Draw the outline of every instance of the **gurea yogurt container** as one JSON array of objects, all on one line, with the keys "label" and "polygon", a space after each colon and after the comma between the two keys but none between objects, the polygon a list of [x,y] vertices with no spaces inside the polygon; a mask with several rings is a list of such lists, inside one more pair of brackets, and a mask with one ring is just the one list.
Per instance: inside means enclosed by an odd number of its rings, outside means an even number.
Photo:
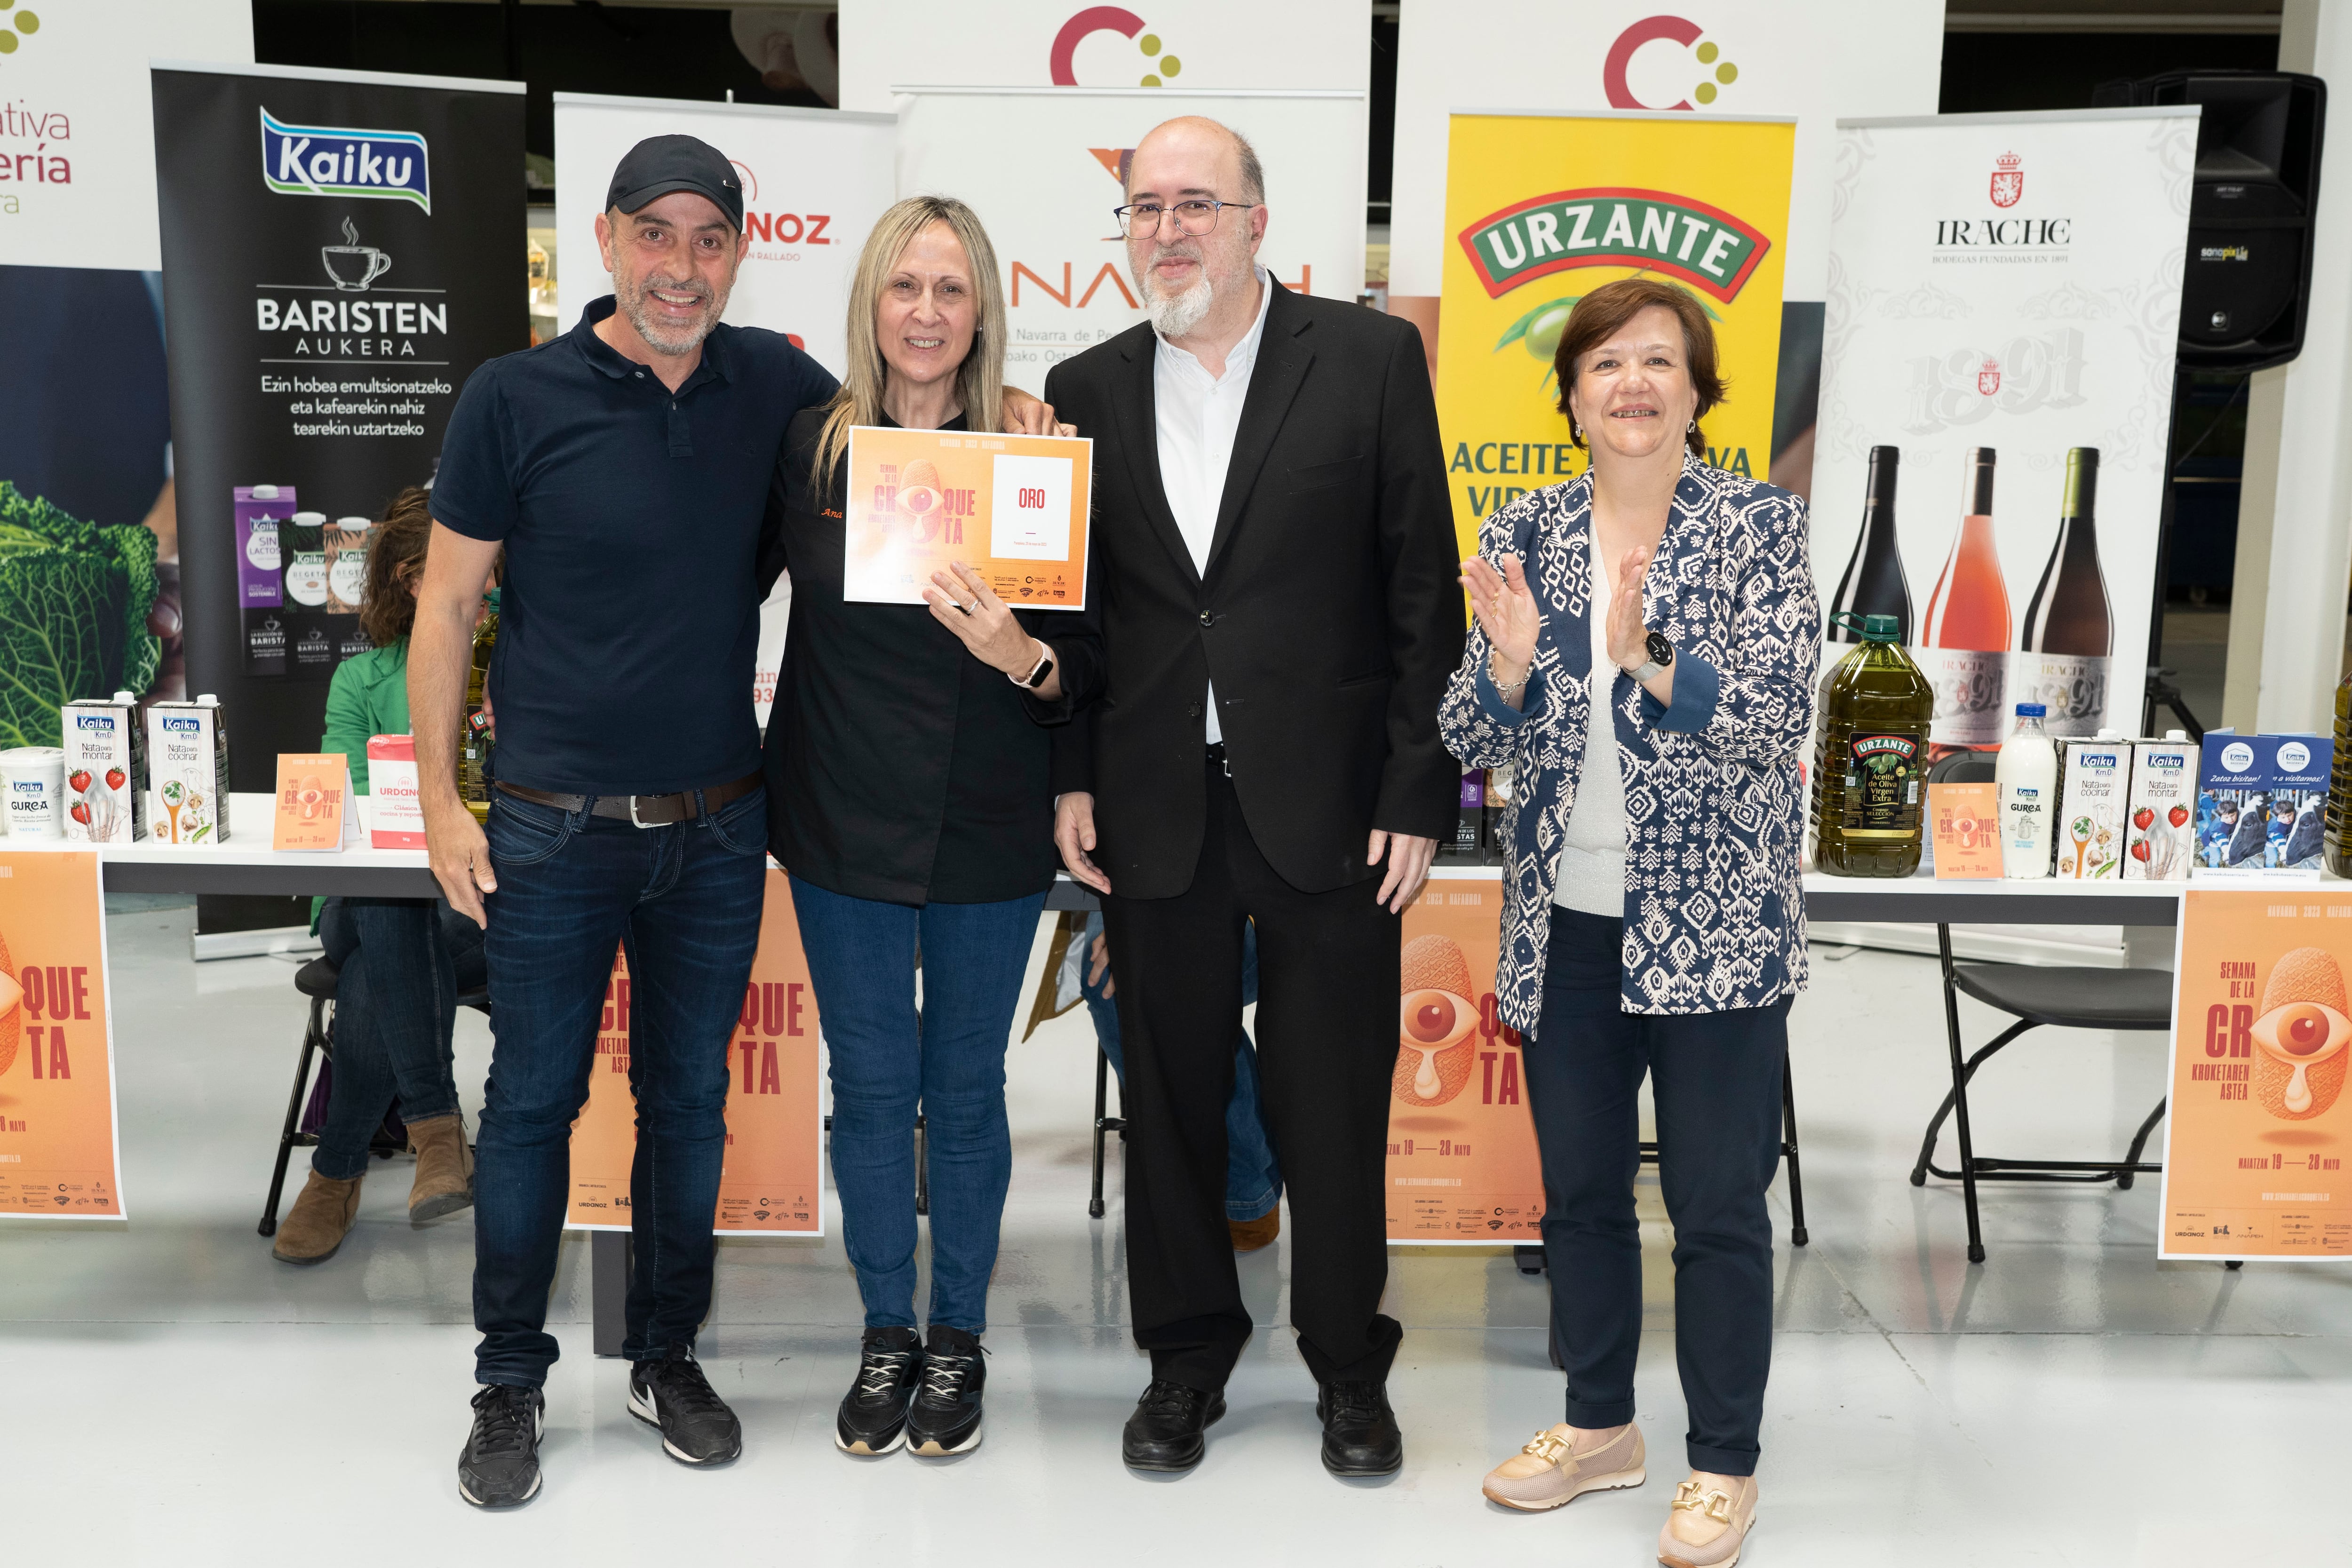
[{"label": "gurea yogurt container", "polygon": [[57,747],[17,747],[0,752],[0,797],[5,799],[7,837],[16,839],[62,839],[64,752]]}]

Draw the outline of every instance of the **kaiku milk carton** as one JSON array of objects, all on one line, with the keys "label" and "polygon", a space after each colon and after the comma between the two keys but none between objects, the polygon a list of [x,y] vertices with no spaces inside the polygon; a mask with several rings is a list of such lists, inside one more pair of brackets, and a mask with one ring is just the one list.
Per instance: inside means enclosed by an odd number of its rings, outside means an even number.
[{"label": "kaiku milk carton", "polygon": [[217,698],[206,693],[192,702],[156,702],[147,710],[152,790],[149,817],[157,841],[185,846],[203,846],[226,841],[229,836],[226,786],[228,772],[227,741]]},{"label": "kaiku milk carton", "polygon": [[2055,826],[2056,854],[2055,875],[2058,879],[2118,879],[2126,855],[2128,781],[2133,758],[2130,744],[2118,738],[2062,742],[2061,805]]},{"label": "kaiku milk carton", "polygon": [[144,729],[131,692],[118,690],[110,700],[89,700],[68,702],[60,710],[62,744],[65,754],[65,835],[68,840],[96,843],[130,843],[146,837],[148,768]]},{"label": "kaiku milk carton", "polygon": [[2322,867],[2322,823],[2333,752],[2330,740],[2312,734],[2240,735],[2227,731],[2208,732],[2203,741],[2196,818],[2198,872],[2244,879],[2259,873],[2292,873],[2290,879],[2315,879]]},{"label": "kaiku milk carton", "polygon": [[2188,879],[2194,856],[2193,818],[2197,803],[2199,749],[2188,742],[2184,731],[2173,731],[2163,741],[2140,741],[2134,745],[2127,848],[2123,866],[2123,879],[2179,880]]}]

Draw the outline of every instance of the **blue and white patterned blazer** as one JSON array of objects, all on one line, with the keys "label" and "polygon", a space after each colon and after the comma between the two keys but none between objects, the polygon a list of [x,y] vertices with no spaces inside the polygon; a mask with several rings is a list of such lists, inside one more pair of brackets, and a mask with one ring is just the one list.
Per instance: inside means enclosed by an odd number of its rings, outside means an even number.
[{"label": "blue and white patterned blazer", "polygon": [[[1811,725],[1822,631],[1803,502],[1787,491],[1685,458],[1666,530],[1643,581],[1645,623],[1675,647],[1674,704],[1663,706],[1621,670],[1613,680],[1613,722],[1622,759],[1628,842],[1622,961],[1624,1009],[1632,1013],[1693,1014],[1764,1005],[1803,987],[1809,973],[1799,860],[1805,807],[1798,763]],[[1513,803],[1504,816],[1505,907],[1496,991],[1504,1021],[1528,1034],[1539,1025],[1556,868],[1580,770],[1590,703],[1591,483],[1590,473],[1519,498],[1481,526],[1479,553],[1492,563],[1517,552],[1545,616],[1521,711],[1505,705],[1490,679],[1488,638],[1475,627],[1439,712],[1447,748],[1467,766],[1515,768]]]}]

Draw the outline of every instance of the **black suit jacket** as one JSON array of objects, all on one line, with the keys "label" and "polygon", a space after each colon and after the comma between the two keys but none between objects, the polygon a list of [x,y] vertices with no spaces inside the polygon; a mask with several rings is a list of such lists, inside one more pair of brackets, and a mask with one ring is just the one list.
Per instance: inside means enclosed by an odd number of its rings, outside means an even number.
[{"label": "black suit jacket", "polygon": [[1205,574],[1198,571],[1166,501],[1159,466],[1154,390],[1155,336],[1147,322],[1055,367],[1044,396],[1097,446],[1087,611],[1052,620],[1071,721],[1055,731],[1055,789],[1093,792],[1101,864],[1120,897],[1172,897],[1191,886],[1202,841],[1206,806],[1204,705],[1213,676],[1234,784],[1256,846],[1284,879],[1304,891],[1328,891],[1364,879],[1370,830],[1449,837],[1458,807],[1459,768],[1438,739],[1435,710],[1465,644],[1463,612],[1441,441],[1423,345],[1412,325],[1357,305],[1299,296],[1268,281],[1274,292],[1226,479]]}]

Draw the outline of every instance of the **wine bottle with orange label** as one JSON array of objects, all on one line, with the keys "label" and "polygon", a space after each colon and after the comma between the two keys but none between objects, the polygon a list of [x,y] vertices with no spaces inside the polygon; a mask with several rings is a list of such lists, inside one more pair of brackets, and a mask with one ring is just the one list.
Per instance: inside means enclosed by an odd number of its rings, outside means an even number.
[{"label": "wine bottle with orange label", "polygon": [[1918,659],[1937,696],[1930,736],[1932,755],[1939,757],[1963,749],[1997,750],[2003,742],[2003,701],[2012,627],[2011,607],[1998,556],[1993,523],[1994,448],[1979,447],[1969,451],[1964,493],[1966,510],[1949,555],[1931,595],[1917,648]]}]

